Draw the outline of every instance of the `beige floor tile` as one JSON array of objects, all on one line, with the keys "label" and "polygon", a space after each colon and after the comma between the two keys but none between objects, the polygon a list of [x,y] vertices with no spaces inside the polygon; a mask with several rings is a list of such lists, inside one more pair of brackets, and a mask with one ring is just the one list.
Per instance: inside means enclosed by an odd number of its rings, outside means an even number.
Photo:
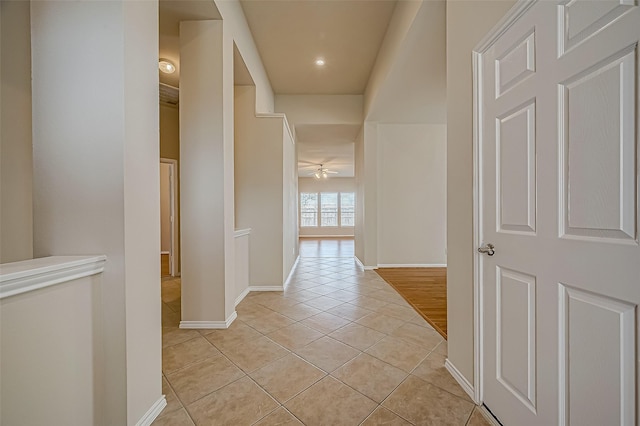
[{"label": "beige floor tile", "polygon": [[186,407],[197,425],[226,425],[231,426],[250,425],[264,417],[278,407],[278,403],[249,378],[245,377],[222,388]]},{"label": "beige floor tile", "polygon": [[344,303],[344,302],[325,296],[320,296],[320,297],[309,300],[305,303],[308,305],[324,311],[335,307],[340,305]]},{"label": "beige floor tile", "polygon": [[293,324],[295,321],[285,316],[273,311],[269,313],[261,316],[255,319],[247,320],[244,322],[251,327],[262,333],[268,333],[287,326]]},{"label": "beige floor tile", "polygon": [[180,322],[180,315],[172,310],[163,302],[161,317],[162,326],[178,327]]},{"label": "beige floor tile", "polygon": [[449,425],[464,426],[474,407],[474,404],[451,394],[414,376],[410,376],[381,404],[386,408],[415,424],[426,425]]},{"label": "beige floor tile", "polygon": [[434,330],[433,326],[430,324],[423,318],[419,315],[416,316],[407,322],[427,328],[433,330]]},{"label": "beige floor tile", "polygon": [[327,374],[295,355],[291,354],[250,373],[250,376],[272,396],[281,403],[286,401],[306,389],[325,376]]},{"label": "beige floor tile", "polygon": [[317,314],[323,311],[316,308],[314,308],[303,303],[299,303],[292,306],[289,306],[279,311],[281,314],[286,316],[296,321],[300,321]]},{"label": "beige floor tile", "polygon": [[425,349],[394,337],[388,336],[367,350],[365,352],[408,373],[412,371],[430,352]]},{"label": "beige floor tile", "polygon": [[447,341],[445,341],[443,340],[434,350],[434,352],[444,356],[448,356],[448,346]]},{"label": "beige floor tile", "polygon": [[271,414],[267,416],[253,426],[295,426],[303,424],[284,408],[282,406]]},{"label": "beige floor tile", "polygon": [[199,362],[177,371],[171,374],[167,375],[167,379],[182,402],[187,405],[214,391],[223,387],[230,383],[243,377],[245,373],[233,364],[224,356],[220,355]]},{"label": "beige floor tile", "polygon": [[411,424],[395,414],[388,410],[382,407],[378,407],[360,426],[411,426]]},{"label": "beige floor tile", "polygon": [[491,426],[491,424],[481,413],[478,407],[475,407],[466,425],[467,426]]},{"label": "beige floor tile", "polygon": [[268,337],[277,343],[290,350],[298,349],[303,347],[323,336],[323,333],[308,327],[299,323],[296,323],[268,334],[267,337]]},{"label": "beige floor tile", "polygon": [[257,304],[246,299],[242,302],[235,308],[238,314],[238,318],[244,322],[258,319],[263,316],[267,315],[273,312],[273,311],[261,305]]},{"label": "beige floor tile", "polygon": [[359,296],[355,293],[352,293],[352,292],[341,289],[336,291],[326,294],[327,297],[330,297],[344,302],[348,302],[353,300],[357,298]]},{"label": "beige floor tile", "polygon": [[309,288],[308,290],[314,293],[321,295],[326,295],[330,293],[332,293],[339,290],[339,288],[328,284],[322,284],[324,285],[320,285],[313,287]]},{"label": "beige floor tile", "polygon": [[336,315],[349,320],[354,321],[367,315],[371,314],[373,311],[354,305],[350,303],[346,303],[333,308],[326,311],[327,312]]},{"label": "beige floor tile", "polygon": [[361,352],[349,346],[328,337],[323,337],[295,352],[309,362],[327,372],[331,372],[355,357]]},{"label": "beige floor tile", "polygon": [[407,377],[407,373],[365,353],[360,355],[335,371],[331,374],[340,380],[376,402],[380,403]]},{"label": "beige floor tile", "polygon": [[218,330],[213,330],[204,336],[208,341],[215,345],[218,349],[229,348],[242,344],[248,341],[257,339],[263,336],[262,334],[240,321],[236,320],[228,329]]},{"label": "beige floor tile", "polygon": [[168,280],[162,282],[161,287],[161,298],[162,302],[166,303],[175,301],[181,299],[181,287],[180,283],[174,280]]},{"label": "beige floor tile", "polygon": [[163,362],[163,373],[168,374],[194,363],[219,354],[221,353],[204,338],[200,336],[170,347],[163,348],[162,360]]},{"label": "beige floor tile", "polygon": [[361,318],[356,321],[359,324],[383,333],[385,334],[389,334],[399,327],[404,324],[404,321],[396,318],[377,313],[373,313]]},{"label": "beige floor tile", "polygon": [[350,323],[351,322],[347,319],[325,312],[312,316],[300,322],[307,326],[326,334],[334,331]]},{"label": "beige floor tile", "polygon": [[175,411],[184,407],[182,406],[181,402],[180,402],[164,376],[163,375],[162,382],[162,392],[165,396],[166,401],[167,405],[162,412],[162,415]]},{"label": "beige floor tile", "polygon": [[361,295],[355,299],[350,302],[351,303],[364,308],[374,311],[378,311],[388,304],[387,302],[372,298],[366,295]]},{"label": "beige floor tile", "polygon": [[176,326],[169,326],[167,327],[162,327],[162,346],[167,347],[175,345],[197,337],[201,334],[196,330],[190,329],[181,329]]},{"label": "beige floor tile", "polygon": [[239,367],[246,372],[250,372],[258,369],[268,364],[289,354],[289,351],[267,338],[263,336],[255,340],[247,341],[242,344],[222,349],[222,352],[234,363]]},{"label": "beige floor tile", "polygon": [[394,317],[406,321],[408,321],[419,315],[411,307],[401,306],[394,303],[390,303],[381,308],[376,310],[379,313]]},{"label": "beige floor tile", "polygon": [[163,410],[162,415],[157,418],[152,424],[154,426],[193,426],[194,424],[184,408],[179,409],[181,410],[171,412],[165,414]]},{"label": "beige floor tile", "polygon": [[325,425],[329,426],[350,426],[357,425],[367,417],[376,407],[375,403],[361,394],[331,377],[327,377],[286,403],[285,407],[307,426]]},{"label": "beige floor tile", "polygon": [[445,360],[445,356],[432,352],[429,356],[418,365],[412,372],[412,374],[457,396],[471,401],[468,395],[446,369],[444,366]]},{"label": "beige floor tile", "polygon": [[386,336],[384,334],[369,328],[353,323],[352,323],[333,332],[329,336],[333,338],[349,345],[355,348],[364,351]]},{"label": "beige floor tile", "polygon": [[307,290],[301,287],[293,287],[291,291],[296,291],[293,293],[288,293],[290,294],[285,293],[284,298],[295,300],[299,302],[304,302],[318,297],[318,294]]},{"label": "beige floor tile", "polygon": [[391,335],[428,350],[431,351],[444,340],[441,335],[433,330],[415,325],[416,324],[406,323],[392,332]]}]

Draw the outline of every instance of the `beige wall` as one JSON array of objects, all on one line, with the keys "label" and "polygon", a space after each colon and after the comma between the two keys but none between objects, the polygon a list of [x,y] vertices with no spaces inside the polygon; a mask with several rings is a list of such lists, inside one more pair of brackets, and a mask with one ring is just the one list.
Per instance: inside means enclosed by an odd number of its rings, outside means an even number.
[{"label": "beige wall", "polygon": [[54,286],[3,299],[0,303],[0,332],[2,339],[0,350],[0,371],[2,371],[0,425],[67,425],[72,426],[108,424],[103,421],[104,407],[102,397],[104,381],[101,354],[102,350],[101,311],[102,280],[100,275],[94,275]]},{"label": "beige wall", "polygon": [[447,0],[447,170],[447,217],[448,273],[447,277],[448,289],[448,358],[470,383],[473,383],[473,249],[472,210],[473,202],[472,183],[473,175],[472,150],[472,49],[509,9],[516,2],[509,0],[492,1],[478,0]]},{"label": "beige wall", "polygon": [[175,178],[177,182],[177,208],[175,222],[176,253],[174,254],[177,258],[177,270],[173,274],[179,274],[181,269],[180,242],[180,160],[179,156],[180,146],[179,111],[177,107],[164,104],[160,104],[159,110],[160,116],[160,158],[173,159],[177,161],[177,166]]},{"label": "beige wall", "polygon": [[[298,179],[298,188],[300,193],[305,192],[314,192],[318,193],[325,192],[352,192],[356,193],[356,178],[340,178],[330,177],[326,179],[321,179],[302,177]],[[307,227],[300,227],[300,236],[320,236],[324,235],[339,236],[354,236],[354,227],[317,227],[313,228]]]},{"label": "beige wall", "polygon": [[31,100],[31,67],[30,6],[29,2],[13,1],[2,1],[0,5],[0,13],[1,17],[0,32],[2,58],[0,72],[1,76],[0,137],[0,231],[1,236],[0,253],[0,264],[33,258],[32,174]]},{"label": "beige wall", "polygon": [[379,157],[380,155],[378,198],[378,265],[441,265],[446,264],[446,125],[409,124],[379,124],[378,129]]},{"label": "beige wall", "polygon": [[276,95],[275,100],[275,111],[287,114],[288,123],[294,127],[298,124],[358,124],[362,123],[363,115],[363,95]]},{"label": "beige wall", "polygon": [[362,127],[355,142],[354,153],[355,178],[356,196],[356,210],[354,234],[354,244],[355,256],[363,263],[365,254],[364,215],[365,189],[364,186],[364,127]]},{"label": "beige wall", "polygon": [[161,245],[160,250],[163,252],[169,252],[171,249],[171,212],[170,179],[170,165],[165,163],[160,163],[160,205],[161,227]]},{"label": "beige wall", "polygon": [[[239,0],[214,0],[217,7],[224,21],[226,35],[236,46],[243,59],[256,87],[256,96],[255,111],[262,113],[262,112],[269,113],[274,112],[274,95],[267,75],[256,47],[241,6]],[[230,81],[233,81],[233,67],[231,59],[228,64],[231,70]],[[233,44],[229,44],[225,47],[231,50],[228,53],[232,55]],[[234,123],[229,123],[232,128]],[[233,92],[229,93],[233,98]],[[230,58],[233,56],[226,56]]]},{"label": "beige wall", "polygon": [[283,117],[255,117],[255,88],[251,86],[235,86],[235,220],[237,229],[251,228],[249,261],[251,286],[282,286],[297,256],[297,223],[296,219],[297,197],[297,177],[294,160],[295,147],[284,124]]},{"label": "beige wall", "polygon": [[104,254],[108,257],[103,276],[101,329],[104,335],[104,352],[100,355],[102,364],[104,405],[102,424],[134,425],[161,398],[160,265],[158,251],[160,244],[159,202],[158,85],[157,57],[158,37],[157,2],[35,2],[31,4],[34,184],[34,256]]}]

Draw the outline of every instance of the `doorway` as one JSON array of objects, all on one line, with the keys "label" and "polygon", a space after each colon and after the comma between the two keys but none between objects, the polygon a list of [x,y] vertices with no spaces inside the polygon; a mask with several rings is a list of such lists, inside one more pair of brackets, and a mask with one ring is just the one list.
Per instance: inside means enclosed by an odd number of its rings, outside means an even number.
[{"label": "doorway", "polygon": [[176,176],[177,160],[162,158],[160,161],[160,205],[161,227],[161,244],[160,248],[161,268],[161,277],[176,276],[177,268],[176,244],[177,226],[176,216],[177,208],[177,181]]}]

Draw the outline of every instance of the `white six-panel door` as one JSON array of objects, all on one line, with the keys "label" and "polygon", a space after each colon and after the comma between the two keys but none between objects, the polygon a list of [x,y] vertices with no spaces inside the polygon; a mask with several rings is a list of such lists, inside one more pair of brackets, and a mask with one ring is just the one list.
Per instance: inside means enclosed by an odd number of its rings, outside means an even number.
[{"label": "white six-panel door", "polygon": [[638,243],[639,195],[638,187],[639,69],[640,10],[635,0],[579,0],[555,2],[539,0],[480,52],[478,122],[480,243],[495,245],[495,255],[484,254],[479,258],[482,317],[482,386],[484,403],[504,425],[635,425],[637,420],[638,332],[637,306],[640,302],[640,247]]}]

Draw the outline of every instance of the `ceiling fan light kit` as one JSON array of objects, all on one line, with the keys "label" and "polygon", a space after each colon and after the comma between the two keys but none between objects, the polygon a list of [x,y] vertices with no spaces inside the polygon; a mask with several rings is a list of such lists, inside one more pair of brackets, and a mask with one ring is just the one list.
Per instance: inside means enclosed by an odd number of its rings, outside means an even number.
[{"label": "ceiling fan light kit", "polygon": [[325,169],[321,163],[319,168],[318,168],[316,172],[310,173],[310,175],[312,175],[317,179],[327,179],[329,174],[336,174],[339,172],[331,171],[326,168]]}]

